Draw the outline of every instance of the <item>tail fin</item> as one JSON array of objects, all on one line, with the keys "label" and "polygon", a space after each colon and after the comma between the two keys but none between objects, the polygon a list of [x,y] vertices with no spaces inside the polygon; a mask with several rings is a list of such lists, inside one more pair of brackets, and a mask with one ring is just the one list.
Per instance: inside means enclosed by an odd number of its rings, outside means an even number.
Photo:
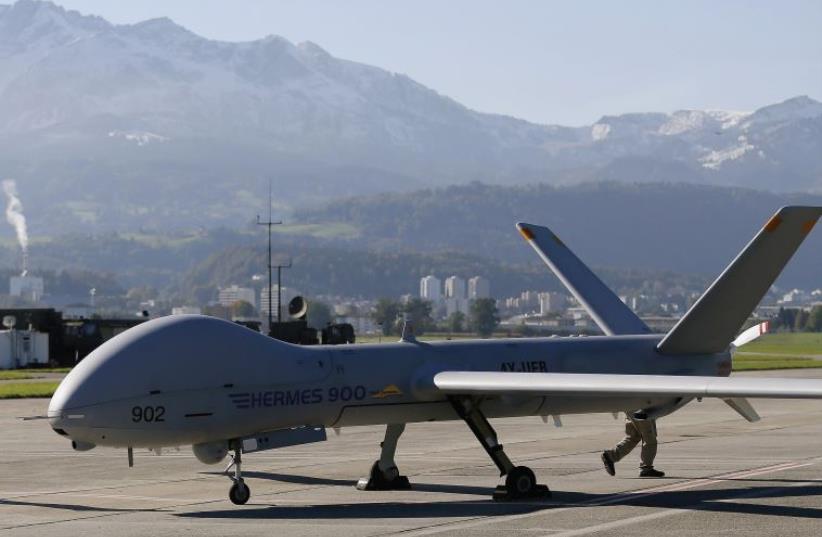
[{"label": "tail fin", "polygon": [[519,222],[517,228],[549,267],[586,310],[591,317],[606,335],[650,333],[650,329],[572,252],[548,228]]},{"label": "tail fin", "polygon": [[704,354],[721,352],[727,349],[749,316],[822,214],[822,207],[797,207],[783,207],[771,218],[754,238],[724,271],[658,345],[658,350],[665,354]]}]

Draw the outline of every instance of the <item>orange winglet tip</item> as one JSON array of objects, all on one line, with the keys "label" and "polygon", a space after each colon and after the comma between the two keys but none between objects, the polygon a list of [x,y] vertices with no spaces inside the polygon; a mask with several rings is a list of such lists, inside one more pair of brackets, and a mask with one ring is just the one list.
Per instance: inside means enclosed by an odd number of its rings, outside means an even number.
[{"label": "orange winglet tip", "polygon": [[528,228],[524,226],[520,226],[519,229],[520,234],[527,240],[529,240],[529,241],[534,239],[534,235],[532,231]]},{"label": "orange winglet tip", "polygon": [[782,222],[782,218],[777,215],[775,215],[765,224],[764,229],[765,231],[772,232],[777,229]]},{"label": "orange winglet tip", "polygon": [[817,221],[816,219],[810,219],[812,220],[805,221],[802,226],[802,230],[804,234],[808,234],[812,230],[815,225]]}]

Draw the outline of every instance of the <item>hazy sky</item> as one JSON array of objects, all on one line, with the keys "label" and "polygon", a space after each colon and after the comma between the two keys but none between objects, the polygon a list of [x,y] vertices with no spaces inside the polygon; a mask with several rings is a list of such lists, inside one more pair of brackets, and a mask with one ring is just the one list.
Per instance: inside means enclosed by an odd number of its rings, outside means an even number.
[{"label": "hazy sky", "polygon": [[603,115],[635,111],[671,111],[684,108],[720,108],[749,110],[801,94],[822,99],[822,0],[744,1],[740,0],[638,1],[550,1],[422,0],[393,1],[381,0],[139,0],[56,0],[58,4],[88,14],[98,14],[115,23],[131,23],[164,15],[204,37],[229,41],[252,40],[274,33],[295,42],[311,40],[338,57],[359,61],[404,74],[474,109],[511,115],[543,123],[588,124]]}]

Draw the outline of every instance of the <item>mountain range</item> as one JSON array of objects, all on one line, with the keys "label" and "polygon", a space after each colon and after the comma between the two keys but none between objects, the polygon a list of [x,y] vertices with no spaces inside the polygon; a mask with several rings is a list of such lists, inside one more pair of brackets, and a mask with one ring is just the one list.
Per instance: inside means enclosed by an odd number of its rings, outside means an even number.
[{"label": "mountain range", "polygon": [[278,211],[346,196],[404,191],[480,181],[504,185],[539,183],[558,185],[594,181],[690,182],[785,191],[822,191],[822,104],[804,95],[749,112],[697,110],[605,116],[592,125],[574,127],[535,124],[520,119],[476,112],[404,75],[335,57],[312,42],[295,44],[276,36],[238,44],[205,39],[164,18],[128,25],[116,25],[38,0],[21,0],[12,5],[0,5],[0,178],[15,178],[33,231],[45,234],[56,227],[63,230],[160,229],[239,224],[264,210],[269,180]]}]

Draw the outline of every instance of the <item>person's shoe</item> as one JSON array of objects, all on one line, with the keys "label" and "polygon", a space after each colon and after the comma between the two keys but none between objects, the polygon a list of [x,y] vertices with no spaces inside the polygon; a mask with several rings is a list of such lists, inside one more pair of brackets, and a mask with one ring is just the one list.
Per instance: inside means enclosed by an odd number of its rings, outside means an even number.
[{"label": "person's shoe", "polygon": [[606,451],[604,451],[601,456],[601,459],[604,465],[606,471],[610,476],[615,476],[615,467],[613,459],[611,455]]},{"label": "person's shoe", "polygon": [[660,478],[665,476],[664,472],[657,470],[653,468],[642,468],[639,475],[641,477],[656,478]]}]

